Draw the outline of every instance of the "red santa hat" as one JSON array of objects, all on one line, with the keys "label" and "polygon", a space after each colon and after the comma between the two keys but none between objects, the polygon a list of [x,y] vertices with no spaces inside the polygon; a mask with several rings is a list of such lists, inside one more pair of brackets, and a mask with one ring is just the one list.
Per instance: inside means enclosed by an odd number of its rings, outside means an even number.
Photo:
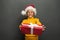
[{"label": "red santa hat", "polygon": [[26,15],[26,13],[28,10],[32,10],[35,14],[36,16],[36,9],[34,5],[32,4],[31,4],[27,5],[27,6],[24,11],[23,9],[21,12],[22,15]]}]

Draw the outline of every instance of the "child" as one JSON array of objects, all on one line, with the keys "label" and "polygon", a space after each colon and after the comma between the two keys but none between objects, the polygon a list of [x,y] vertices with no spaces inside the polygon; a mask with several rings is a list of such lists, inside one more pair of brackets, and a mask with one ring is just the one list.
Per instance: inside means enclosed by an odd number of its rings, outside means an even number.
[{"label": "child", "polygon": [[[28,16],[27,17],[27,19],[24,19],[19,27],[21,27],[22,24],[33,24],[42,25],[42,24],[39,20],[39,18],[35,18],[34,16],[36,15],[36,9],[33,4],[29,5],[28,5],[25,10],[22,11],[22,15]],[[38,39],[38,35],[26,34],[24,35],[27,36],[36,36]],[[44,28],[43,31],[45,30]]]}]

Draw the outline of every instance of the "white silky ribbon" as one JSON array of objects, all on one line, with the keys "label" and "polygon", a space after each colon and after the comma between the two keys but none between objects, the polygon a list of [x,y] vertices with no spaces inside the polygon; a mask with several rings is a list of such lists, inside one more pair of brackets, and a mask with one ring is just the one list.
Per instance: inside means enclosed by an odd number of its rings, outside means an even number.
[{"label": "white silky ribbon", "polygon": [[31,34],[33,34],[33,29],[34,27],[38,27],[43,28],[43,27],[36,24],[31,24],[27,26],[31,28]]}]

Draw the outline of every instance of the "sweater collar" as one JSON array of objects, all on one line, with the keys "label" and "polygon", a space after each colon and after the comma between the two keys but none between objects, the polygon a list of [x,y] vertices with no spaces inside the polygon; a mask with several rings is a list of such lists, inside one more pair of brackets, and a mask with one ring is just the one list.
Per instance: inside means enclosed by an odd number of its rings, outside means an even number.
[{"label": "sweater collar", "polygon": [[33,19],[35,17],[30,17],[32,18],[28,17],[28,19]]}]

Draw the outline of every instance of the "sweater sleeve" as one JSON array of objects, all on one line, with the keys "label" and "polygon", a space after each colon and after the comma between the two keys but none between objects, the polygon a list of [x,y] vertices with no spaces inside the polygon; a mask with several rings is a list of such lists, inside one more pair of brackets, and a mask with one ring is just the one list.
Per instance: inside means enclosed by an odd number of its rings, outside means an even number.
[{"label": "sweater sleeve", "polygon": [[39,19],[40,18],[36,18],[36,24],[41,25],[42,25],[42,24]]},{"label": "sweater sleeve", "polygon": [[23,24],[27,23],[26,22],[26,20],[24,20],[20,23]]},{"label": "sweater sleeve", "polygon": [[22,24],[28,24],[28,22],[25,18],[21,23]]}]

